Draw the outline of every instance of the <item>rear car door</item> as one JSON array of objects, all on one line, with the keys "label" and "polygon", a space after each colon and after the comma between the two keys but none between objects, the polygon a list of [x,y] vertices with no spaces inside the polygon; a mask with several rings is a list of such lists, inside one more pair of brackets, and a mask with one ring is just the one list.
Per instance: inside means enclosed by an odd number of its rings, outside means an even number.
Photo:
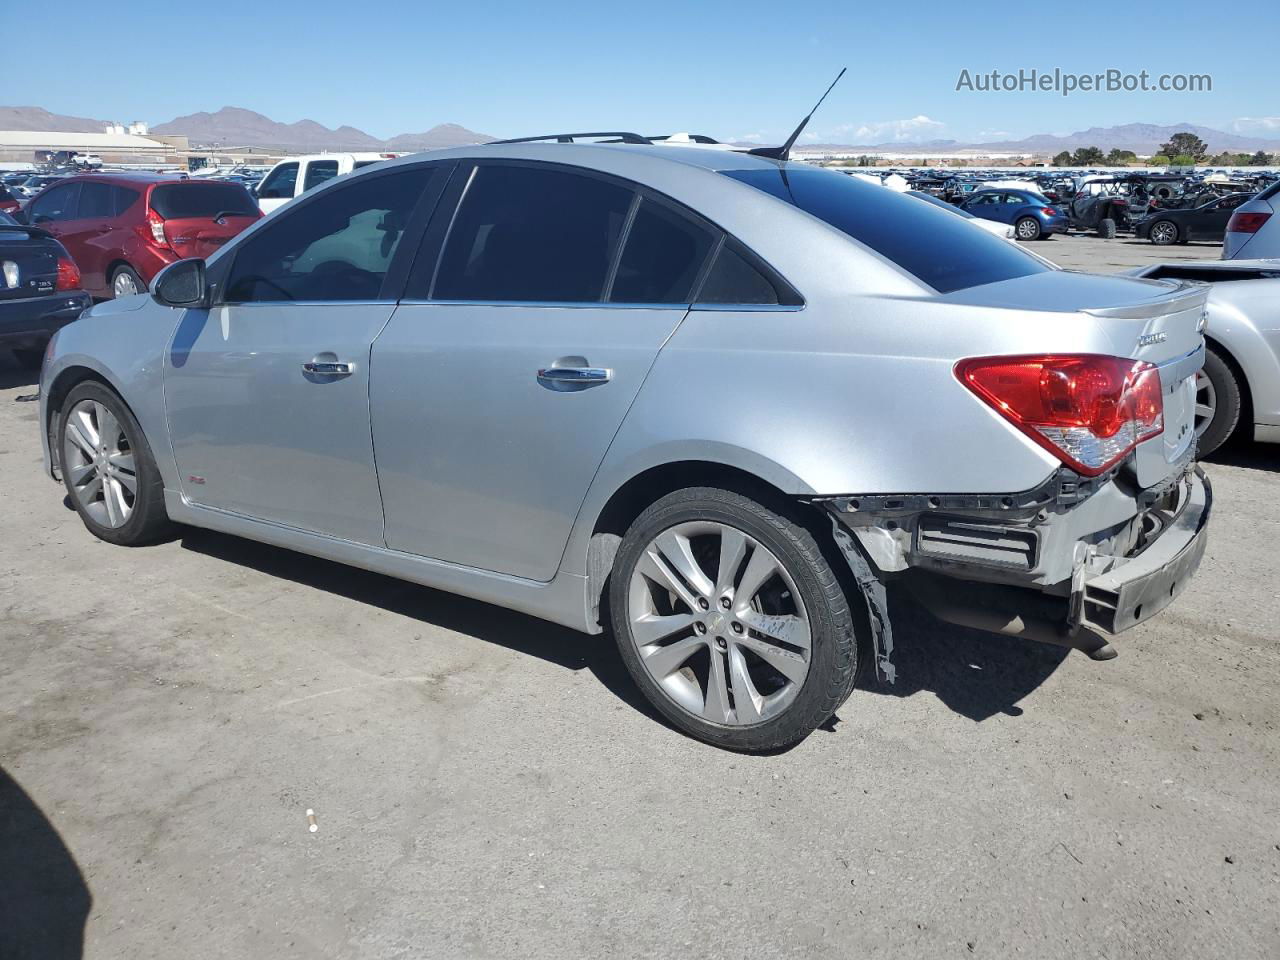
[{"label": "rear car door", "polygon": [[105,275],[107,261],[114,246],[113,228],[115,217],[115,199],[113,187],[109,183],[94,181],[82,181],[74,218],[61,223],[58,235],[73,257],[81,272],[84,289],[93,292],[104,291],[107,283]]},{"label": "rear car door", "polygon": [[180,321],[164,363],[165,398],[171,436],[184,494],[196,504],[365,544],[383,544],[383,516],[373,458],[369,416],[369,347],[390,316],[407,268],[400,259],[413,254],[421,228],[413,213],[429,199],[433,182],[445,175],[439,165],[421,164],[382,171],[321,191],[273,217],[209,269],[218,304],[207,310],[188,310]]},{"label": "rear car door", "polygon": [[[373,347],[371,400],[374,438],[389,548],[541,582],[555,576],[570,530],[592,478],[664,342],[681,322],[718,238],[713,227],[634,185],[575,168],[515,161],[487,161],[458,168],[425,240],[403,301]],[[460,194],[451,225],[447,215]]]},{"label": "rear car door", "polygon": [[334,159],[311,160],[306,163],[303,184],[303,192],[306,192],[338,176],[339,170],[339,161]]}]

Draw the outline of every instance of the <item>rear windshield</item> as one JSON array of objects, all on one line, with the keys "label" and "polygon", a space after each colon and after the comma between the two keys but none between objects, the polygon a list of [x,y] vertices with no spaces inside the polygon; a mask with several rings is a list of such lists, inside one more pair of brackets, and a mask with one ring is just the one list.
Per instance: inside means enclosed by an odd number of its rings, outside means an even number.
[{"label": "rear windshield", "polygon": [[258,211],[257,206],[242,185],[224,182],[213,182],[203,183],[187,181],[156,186],[151,195],[151,207],[163,219],[204,218],[212,219],[220,214],[257,217]]},{"label": "rear windshield", "polygon": [[1017,246],[929,204],[919,203],[890,189],[827,170],[780,168],[774,169],[729,170],[722,173],[791,204],[820,219],[873,250],[935,290],[944,293],[1048,271],[1052,269]]}]

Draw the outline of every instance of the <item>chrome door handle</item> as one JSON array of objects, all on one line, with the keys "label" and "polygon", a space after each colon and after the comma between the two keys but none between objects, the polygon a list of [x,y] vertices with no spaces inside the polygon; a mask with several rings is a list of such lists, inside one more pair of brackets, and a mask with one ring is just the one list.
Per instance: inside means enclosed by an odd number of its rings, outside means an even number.
[{"label": "chrome door handle", "polygon": [[322,376],[339,376],[348,375],[354,372],[354,364],[344,362],[310,361],[302,363],[302,369],[307,373]]},{"label": "chrome door handle", "polygon": [[538,379],[561,384],[597,383],[604,382],[611,380],[613,373],[612,369],[593,367],[552,367],[538,370],[537,375]]}]

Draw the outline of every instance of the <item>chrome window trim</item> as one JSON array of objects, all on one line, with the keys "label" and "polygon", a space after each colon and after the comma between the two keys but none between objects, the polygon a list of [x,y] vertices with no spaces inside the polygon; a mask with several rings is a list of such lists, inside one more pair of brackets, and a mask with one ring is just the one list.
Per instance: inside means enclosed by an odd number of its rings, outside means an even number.
[{"label": "chrome window trim", "polygon": [[[771,312],[798,312],[804,310],[804,305],[750,304],[690,304],[685,302],[675,303],[628,303],[593,301],[552,302],[524,301],[443,300],[415,298],[399,300],[400,305],[478,306],[565,309],[615,309],[634,310],[679,309],[689,311]],[[352,301],[340,301],[347,304]]]}]

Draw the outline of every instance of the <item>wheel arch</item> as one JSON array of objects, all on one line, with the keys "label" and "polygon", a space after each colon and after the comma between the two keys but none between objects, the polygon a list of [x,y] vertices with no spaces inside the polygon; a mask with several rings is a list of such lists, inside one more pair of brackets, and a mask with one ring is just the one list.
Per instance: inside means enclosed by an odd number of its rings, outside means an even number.
[{"label": "wheel arch", "polygon": [[79,362],[73,362],[61,369],[49,383],[44,404],[45,411],[43,428],[50,455],[50,464],[55,475],[60,478],[60,450],[53,433],[61,413],[65,399],[76,386],[87,381],[99,383],[116,395],[120,401],[136,418],[136,413],[125,398],[119,386],[105,370]]},{"label": "wheel arch", "polygon": [[1252,437],[1254,421],[1253,417],[1254,411],[1252,389],[1249,379],[1242,365],[1230,348],[1222,341],[1205,332],[1206,348],[1214,351],[1231,370],[1236,377],[1241,396],[1240,422],[1237,429],[1247,429]]}]

